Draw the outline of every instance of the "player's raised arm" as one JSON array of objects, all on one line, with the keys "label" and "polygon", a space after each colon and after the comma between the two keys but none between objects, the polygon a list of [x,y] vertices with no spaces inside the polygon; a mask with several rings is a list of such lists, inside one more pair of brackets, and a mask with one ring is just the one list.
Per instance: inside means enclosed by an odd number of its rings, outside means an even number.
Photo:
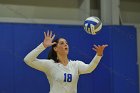
[{"label": "player's raised arm", "polygon": [[48,60],[41,60],[37,59],[37,56],[48,47],[54,45],[55,43],[54,41],[52,44],[52,42],[54,38],[56,36],[51,34],[53,33],[48,31],[47,34],[44,32],[44,39],[43,43],[42,43],[29,53],[28,53],[24,59],[25,63],[34,68],[38,69],[39,70],[43,70],[43,67],[46,66],[46,61]]},{"label": "player's raised arm", "polygon": [[79,71],[79,74],[83,74],[90,73],[96,68],[100,61],[103,55],[103,53],[104,49],[109,45],[101,45],[103,46],[97,45],[99,46],[94,45],[93,50],[96,51],[96,55],[95,56],[90,63],[91,64],[86,64],[82,62],[79,62],[78,66],[79,68],[78,67]]}]

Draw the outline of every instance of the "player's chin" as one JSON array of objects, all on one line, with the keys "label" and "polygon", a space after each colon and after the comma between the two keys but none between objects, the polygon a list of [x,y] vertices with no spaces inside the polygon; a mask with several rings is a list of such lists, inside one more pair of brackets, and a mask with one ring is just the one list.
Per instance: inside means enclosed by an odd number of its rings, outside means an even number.
[{"label": "player's chin", "polygon": [[65,50],[65,54],[68,55],[69,51],[67,50]]}]

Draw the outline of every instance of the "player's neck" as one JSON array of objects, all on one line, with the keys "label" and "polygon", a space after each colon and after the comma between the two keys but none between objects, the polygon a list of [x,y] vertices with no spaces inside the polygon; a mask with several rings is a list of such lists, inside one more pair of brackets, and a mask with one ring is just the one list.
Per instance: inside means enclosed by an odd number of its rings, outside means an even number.
[{"label": "player's neck", "polygon": [[64,65],[65,67],[68,63],[68,60],[67,55],[57,55],[60,63]]}]

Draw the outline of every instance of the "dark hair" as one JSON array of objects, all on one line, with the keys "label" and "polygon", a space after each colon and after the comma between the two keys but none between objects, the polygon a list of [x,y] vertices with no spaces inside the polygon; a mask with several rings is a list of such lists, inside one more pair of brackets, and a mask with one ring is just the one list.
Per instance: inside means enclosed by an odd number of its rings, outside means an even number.
[{"label": "dark hair", "polygon": [[48,59],[51,59],[55,61],[55,63],[58,63],[59,61],[57,57],[57,55],[55,51],[54,52],[54,47],[56,47],[58,43],[60,38],[55,39],[53,42],[56,42],[56,44],[52,45],[51,49],[48,54]]}]

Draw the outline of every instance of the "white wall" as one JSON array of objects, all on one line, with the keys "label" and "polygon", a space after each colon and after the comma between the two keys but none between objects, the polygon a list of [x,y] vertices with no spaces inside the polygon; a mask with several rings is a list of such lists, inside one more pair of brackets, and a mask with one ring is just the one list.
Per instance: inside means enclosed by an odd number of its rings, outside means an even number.
[{"label": "white wall", "polygon": [[123,23],[137,24],[140,24],[140,12],[136,12],[126,11],[121,11],[121,16]]},{"label": "white wall", "polygon": [[136,12],[140,12],[140,8],[139,10],[140,6],[140,2],[129,2],[123,1],[122,3],[121,1],[120,7],[122,11],[127,11]]},{"label": "white wall", "polygon": [[26,18],[24,17],[31,18],[40,18],[47,19],[45,18],[50,19],[66,19],[75,20],[79,19],[79,10],[76,8],[62,8],[46,7],[40,7],[34,6],[16,5],[0,5],[0,13],[1,11],[0,17],[7,17],[22,18]]},{"label": "white wall", "polygon": [[[0,4],[0,17],[1,19],[4,18],[8,21],[8,18],[9,19],[11,19],[11,20],[9,20],[10,22],[12,19],[13,18],[16,18],[24,20],[26,19],[26,21],[29,19],[40,19],[44,20],[47,19],[52,20],[50,19],[58,21],[59,20],[70,20],[72,23],[72,19],[74,22],[77,21],[79,22],[80,20],[80,10],[77,8],[62,8],[46,7],[39,7],[35,6],[15,5],[4,5]],[[0,20],[1,21],[2,21],[4,20]],[[14,20],[16,21],[15,19]]]},{"label": "white wall", "polygon": [[133,24],[131,23],[136,24],[140,24],[140,8],[139,10],[140,6],[140,2],[121,2],[120,7],[121,10],[120,15],[122,19],[123,23],[126,23]]},{"label": "white wall", "polygon": [[[21,5],[16,5],[4,4],[0,4],[0,19],[3,18],[3,20],[6,16],[8,19],[5,20],[9,20],[9,18],[21,18],[26,19],[27,22],[27,19],[43,19],[43,24],[45,21],[46,20],[57,20],[59,23],[62,20],[68,22],[69,22],[69,20],[75,24],[75,20],[77,24],[85,19],[81,19],[81,11],[86,11],[83,9],[84,10],[80,10],[80,7],[78,8],[74,6],[73,9],[71,5],[71,8],[59,7],[53,7],[37,6]],[[140,22],[140,8],[139,10],[140,3],[135,3],[137,2],[131,3],[133,2],[121,2],[120,9],[121,7],[121,15],[120,13],[123,23],[135,23],[139,24]],[[94,9],[90,10],[90,14],[93,16],[100,16],[100,11]],[[84,12],[82,13],[89,14],[88,12]],[[49,22],[53,23],[50,21],[49,21]]]}]

